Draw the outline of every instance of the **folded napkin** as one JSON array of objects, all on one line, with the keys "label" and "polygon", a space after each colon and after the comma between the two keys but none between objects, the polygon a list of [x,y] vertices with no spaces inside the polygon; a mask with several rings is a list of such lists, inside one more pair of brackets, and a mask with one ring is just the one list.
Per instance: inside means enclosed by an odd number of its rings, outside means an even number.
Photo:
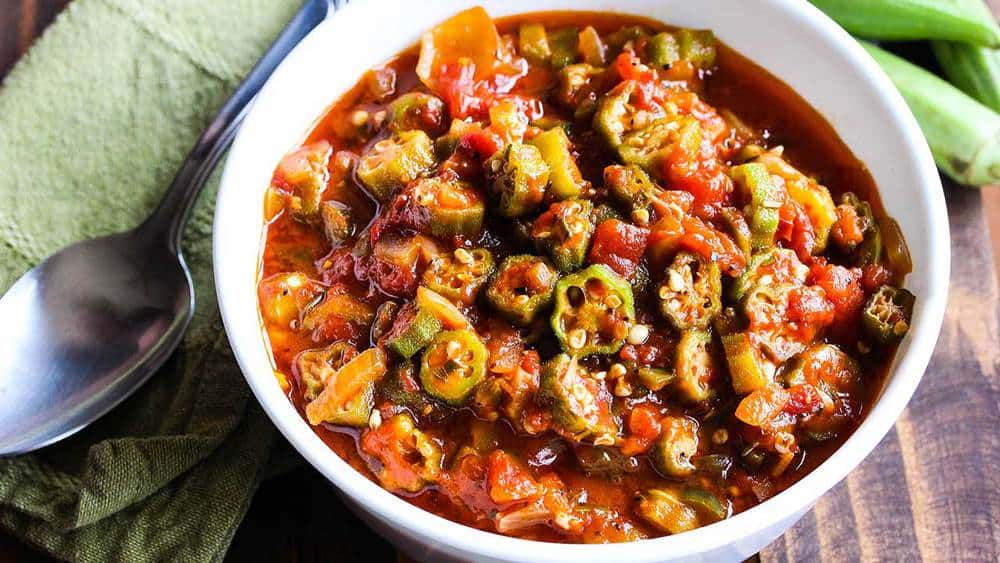
[{"label": "folded napkin", "polygon": [[[130,228],[152,210],[187,152],[211,117],[300,5],[302,0],[174,0],[155,2],[137,0],[75,0],[0,85],[0,284],[1,292],[46,255],[74,241]],[[0,526],[57,557],[77,561],[220,561],[261,479],[267,472],[277,434],[252,397],[228,349],[215,302],[211,271],[211,223],[216,179],[198,203],[186,232],[185,253],[195,282],[197,306],[191,329],[176,355],[140,391],[91,427],[64,442],[30,455],[0,460]]]}]

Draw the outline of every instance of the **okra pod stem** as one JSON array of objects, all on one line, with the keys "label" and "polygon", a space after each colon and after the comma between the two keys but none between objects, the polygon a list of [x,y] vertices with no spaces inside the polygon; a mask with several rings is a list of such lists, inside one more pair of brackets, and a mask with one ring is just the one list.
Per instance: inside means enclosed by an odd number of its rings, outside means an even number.
[{"label": "okra pod stem", "polygon": [[852,34],[867,38],[881,40],[920,40],[925,39],[954,41],[992,47],[1000,47],[1000,29],[993,21],[982,18],[982,13],[964,0],[809,0]]},{"label": "okra pod stem", "polygon": [[978,186],[1000,183],[1000,115],[931,73],[869,43],[861,42],[863,46],[888,75],[905,99],[923,131],[939,168],[960,183]]}]

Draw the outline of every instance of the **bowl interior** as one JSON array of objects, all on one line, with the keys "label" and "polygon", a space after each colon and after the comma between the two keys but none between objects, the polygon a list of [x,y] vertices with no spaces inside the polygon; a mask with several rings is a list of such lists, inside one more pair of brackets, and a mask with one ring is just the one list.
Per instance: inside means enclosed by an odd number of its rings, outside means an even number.
[{"label": "bowl interior", "polygon": [[711,28],[723,41],[791,86],[827,119],[858,158],[866,163],[877,183],[886,210],[899,222],[912,254],[914,269],[906,284],[918,298],[911,331],[901,347],[881,398],[857,432],[827,461],[787,491],[733,518],[678,536],[614,546],[571,546],[530,542],[476,531],[428,514],[391,495],[350,468],[311,431],[276,385],[257,310],[256,285],[263,226],[263,197],[277,161],[300,142],[326,108],[370,68],[419,40],[420,33],[471,3],[460,0],[413,2],[406,0],[369,0],[350,5],[319,26],[285,61],[258,96],[229,154],[218,198],[214,233],[216,282],[221,311],[233,349],[251,387],[272,420],[299,451],[341,489],[381,519],[411,535],[439,543],[446,550],[501,560],[518,555],[535,560],[564,561],[595,560],[659,560],[665,552],[677,557],[706,553],[719,545],[757,536],[742,550],[757,550],[783,530],[773,528],[804,510],[848,473],[884,436],[909,399],[925,369],[940,328],[946,296],[949,267],[948,228],[941,185],[928,148],[904,102],[872,60],[848,36],[808,3],[797,0],[703,0],[699,2],[680,0],[480,0],[493,17],[542,10],[595,10],[636,14],[687,27]]}]

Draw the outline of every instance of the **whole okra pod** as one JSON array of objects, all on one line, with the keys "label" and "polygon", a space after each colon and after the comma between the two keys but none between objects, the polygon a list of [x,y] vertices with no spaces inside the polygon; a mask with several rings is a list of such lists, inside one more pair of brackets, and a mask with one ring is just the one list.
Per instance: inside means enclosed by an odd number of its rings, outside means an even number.
[{"label": "whole okra pod", "polygon": [[862,40],[862,45],[884,70],[903,96],[917,120],[927,140],[939,168],[960,183],[977,186],[1000,183],[1000,115],[965,94],[953,86],[929,72]]},{"label": "whole okra pod", "polygon": [[[937,59],[946,78],[957,87],[993,110],[1000,112],[1000,51],[976,45],[947,41],[935,41],[932,45]],[[978,15],[985,24],[997,27],[993,13],[982,0],[956,0]]]},{"label": "whole okra pod", "polygon": [[979,11],[963,0],[809,0],[852,34],[867,38],[881,40],[912,40],[929,39],[954,41],[992,47],[1000,47],[1000,29],[991,21],[984,21]]}]

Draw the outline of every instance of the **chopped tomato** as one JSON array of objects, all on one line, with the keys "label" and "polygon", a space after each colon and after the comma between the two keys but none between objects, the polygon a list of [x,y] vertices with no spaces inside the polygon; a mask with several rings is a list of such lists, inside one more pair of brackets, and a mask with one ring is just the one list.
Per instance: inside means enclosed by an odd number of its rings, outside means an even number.
[{"label": "chopped tomato", "polygon": [[814,283],[825,290],[827,299],[834,305],[835,325],[838,329],[837,333],[843,335],[844,331],[853,330],[859,319],[865,296],[861,284],[862,271],[857,268],[848,268],[834,264],[820,264],[813,265],[810,271]]},{"label": "chopped tomato", "polygon": [[526,501],[539,495],[541,490],[527,469],[511,456],[502,450],[494,450],[487,459],[489,491],[490,498],[500,506]]},{"label": "chopped tomato", "polygon": [[746,264],[745,256],[736,243],[727,235],[711,227],[706,223],[698,218],[689,216],[683,220],[684,233],[679,240],[679,245],[699,254],[708,260],[717,262],[725,273],[731,276],[739,275],[743,270]]},{"label": "chopped tomato", "polygon": [[856,208],[852,205],[843,204],[836,207],[837,219],[831,229],[830,235],[839,245],[850,249],[864,241],[864,227],[863,222],[857,213]]},{"label": "chopped tomato", "polygon": [[880,287],[885,284],[890,282],[892,278],[892,274],[888,268],[881,264],[876,263],[864,266],[861,284],[867,294],[874,293]]},{"label": "chopped tomato", "polygon": [[476,455],[466,455],[459,459],[453,470],[443,473],[440,483],[441,488],[454,503],[460,506],[464,506],[478,518],[483,519],[488,513],[497,510],[497,506],[489,494],[487,480],[487,465],[483,457]]},{"label": "chopped tomato", "polygon": [[629,456],[639,455],[648,451],[652,446],[654,441],[658,438],[661,431],[661,414],[659,409],[653,405],[646,403],[637,405],[630,413],[628,420],[628,429],[629,433],[621,447],[622,453]]},{"label": "chopped tomato", "polygon": [[784,409],[790,399],[789,394],[785,389],[776,384],[771,384],[763,388],[755,390],[740,402],[735,412],[737,418],[748,425],[763,428],[767,427],[772,420]]},{"label": "chopped tomato", "polygon": [[606,265],[627,279],[632,279],[645,251],[650,231],[644,228],[615,219],[609,219],[597,226],[594,233],[593,240],[588,259],[590,263]]},{"label": "chopped tomato", "polygon": [[808,215],[800,204],[787,197],[779,212],[780,219],[776,239],[789,242],[788,246],[794,250],[800,259],[805,262],[811,261],[813,251],[816,245],[816,237],[814,228]]},{"label": "chopped tomato", "polygon": [[789,294],[788,320],[795,322],[803,322],[819,327],[829,325],[834,319],[835,314],[834,305],[826,297],[826,293],[821,286],[804,286],[795,289]]},{"label": "chopped tomato", "polygon": [[810,384],[800,384],[792,387],[788,389],[788,400],[783,409],[786,413],[794,415],[814,414],[823,409],[823,402],[816,387]]}]

